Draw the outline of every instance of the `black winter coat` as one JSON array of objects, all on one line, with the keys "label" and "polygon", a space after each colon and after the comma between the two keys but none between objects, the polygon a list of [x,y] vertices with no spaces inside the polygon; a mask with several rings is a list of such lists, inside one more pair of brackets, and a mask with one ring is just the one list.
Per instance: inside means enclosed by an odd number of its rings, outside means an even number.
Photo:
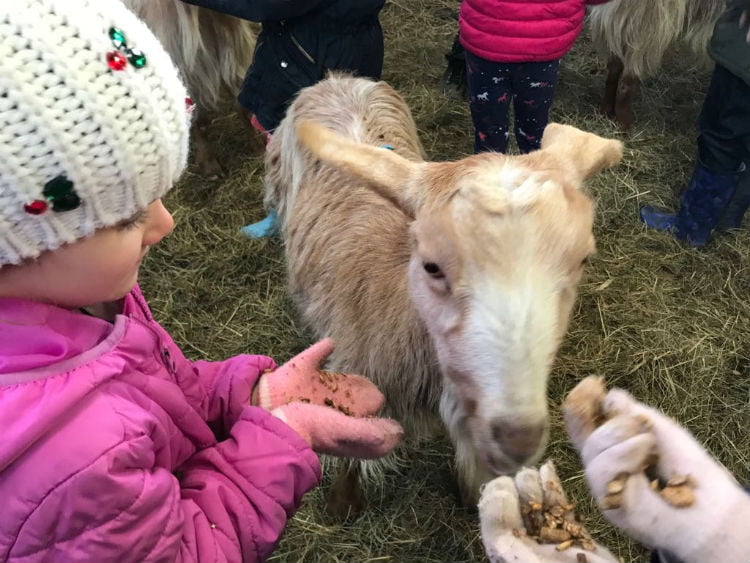
[{"label": "black winter coat", "polygon": [[383,37],[378,15],[386,0],[183,0],[185,2],[263,24],[257,43],[253,62],[246,76],[238,99],[243,106],[255,114],[259,122],[270,131],[278,126],[289,104],[300,89],[311,85],[322,79],[328,70],[347,71],[357,75],[379,79],[382,71],[383,57]]},{"label": "black winter coat", "polygon": [[722,65],[750,86],[750,46],[746,38],[748,30],[739,26],[740,16],[743,11],[750,11],[750,0],[728,0],[726,9],[717,22],[709,47],[709,53],[717,63]]}]

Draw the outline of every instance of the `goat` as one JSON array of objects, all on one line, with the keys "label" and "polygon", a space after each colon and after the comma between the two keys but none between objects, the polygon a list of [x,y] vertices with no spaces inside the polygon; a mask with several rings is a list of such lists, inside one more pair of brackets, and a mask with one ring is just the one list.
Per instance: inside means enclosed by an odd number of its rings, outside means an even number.
[{"label": "goat", "polygon": [[266,149],[265,205],[276,210],[285,247],[289,289],[314,333],[333,337],[337,346],[330,360],[332,369],[365,374],[385,392],[387,415],[397,418],[414,438],[425,435],[440,413],[455,446],[460,492],[466,503],[476,499],[479,485],[495,474],[510,472],[538,457],[545,445],[547,433],[546,381],[572,307],[585,260],[594,250],[592,201],[579,188],[582,180],[621,160],[622,144],[558,124],[547,127],[542,150],[521,157],[487,153],[443,163],[425,161],[415,122],[403,98],[384,82],[334,75],[300,92]]},{"label": "goat", "polygon": [[206,112],[218,110],[239,92],[246,70],[251,65],[256,37],[255,24],[210,10],[183,3],[179,0],[125,0],[125,5],[146,23],[159,39],[179,70],[197,107],[192,133],[196,160],[202,172],[209,176],[222,176],[222,168],[210,147],[206,132],[209,123]]},{"label": "goat", "polygon": [[668,48],[679,40],[685,43],[704,61],[708,60],[706,48],[715,24],[725,5],[725,0],[614,0],[592,7],[588,16],[593,40],[598,49],[608,54],[607,75],[602,110],[617,121],[622,129],[629,130],[633,123],[632,104],[643,78],[653,75],[657,71]]}]

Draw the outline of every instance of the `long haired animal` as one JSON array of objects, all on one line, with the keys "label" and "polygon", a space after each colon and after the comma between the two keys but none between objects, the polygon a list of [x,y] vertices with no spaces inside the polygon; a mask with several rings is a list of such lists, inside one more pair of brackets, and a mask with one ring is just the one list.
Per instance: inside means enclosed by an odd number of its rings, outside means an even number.
[{"label": "long haired animal", "polygon": [[215,175],[220,173],[221,167],[212,153],[205,132],[207,125],[206,112],[219,110],[222,106],[234,100],[239,91],[245,74],[252,61],[256,38],[255,24],[210,10],[184,3],[179,0],[125,0],[125,4],[141,19],[145,22],[161,42],[179,69],[198,108],[194,131],[194,143],[197,161],[205,173]]},{"label": "long haired animal", "polygon": [[707,60],[706,48],[715,23],[725,6],[725,0],[614,0],[591,8],[589,18],[592,37],[597,47],[608,54],[608,73],[602,107],[607,114],[614,117],[623,129],[629,129],[633,122],[632,103],[642,80],[656,73],[668,48],[678,42],[686,43],[702,62]]},{"label": "long haired animal", "polygon": [[443,164],[425,161],[413,118],[404,100],[386,83],[333,75],[300,93],[267,147],[266,204],[277,210],[285,246],[289,287],[305,319],[318,335],[331,335],[336,342],[331,369],[362,373],[375,382],[387,396],[387,413],[401,421],[412,436],[421,436],[440,413],[455,445],[459,480],[464,499],[475,499],[479,485],[493,474],[512,471],[536,458],[544,447],[547,433],[546,383],[552,361],[566,328],[585,258],[594,250],[592,202],[579,188],[584,179],[621,159],[621,144],[563,125],[549,125],[539,152],[517,157],[486,153]]}]

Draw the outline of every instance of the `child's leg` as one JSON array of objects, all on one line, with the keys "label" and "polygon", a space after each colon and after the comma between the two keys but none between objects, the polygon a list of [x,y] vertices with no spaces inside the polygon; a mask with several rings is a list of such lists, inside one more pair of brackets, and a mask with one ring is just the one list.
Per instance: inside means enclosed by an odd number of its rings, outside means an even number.
[{"label": "child's leg", "polygon": [[[262,238],[271,236],[278,233],[278,223],[276,211],[270,208],[267,216],[261,220],[242,227],[241,231],[247,238]],[[249,119],[251,125],[257,132],[263,136],[266,146],[271,141],[272,135],[260,122],[254,113]]]},{"label": "child's leg", "polygon": [[739,78],[718,63],[715,67],[699,120],[698,159],[691,178],[680,196],[680,206],[676,214],[664,213],[648,205],[641,209],[641,217],[647,226],[660,230],[673,230],[676,237],[695,246],[703,246],[708,243],[713,230],[717,227],[728,229],[739,227],[750,202],[746,195],[743,174],[744,161],[747,157],[747,142],[750,137],[750,109],[747,102],[750,97],[750,87]]},{"label": "child's leg", "polygon": [[475,153],[486,151],[506,152],[509,133],[508,110],[511,99],[513,95],[510,65],[488,61],[466,51],[467,80],[470,108],[475,130]]},{"label": "child's leg", "polygon": [[721,65],[716,65],[711,80],[702,108],[699,120],[698,150],[700,163],[713,172],[721,174],[731,174],[737,172],[742,166],[750,140],[750,86],[738,77]]},{"label": "child's leg", "polygon": [[458,34],[456,34],[450,52],[444,55],[447,62],[447,67],[441,79],[442,93],[446,95],[457,95],[462,98],[467,98],[466,67],[465,50],[459,40]]},{"label": "child's leg", "polygon": [[700,135],[698,139],[699,162],[710,171],[720,175],[734,175],[737,171],[741,172],[735,187],[735,191],[721,217],[718,227],[725,230],[740,227],[744,216],[750,205],[750,102],[750,86],[718,63],[715,68],[699,119]]},{"label": "child's leg", "polygon": [[527,153],[540,148],[543,131],[548,123],[550,108],[553,100],[558,74],[560,59],[552,61],[536,63],[521,63],[514,66],[513,89],[516,95],[514,102],[515,122],[515,135],[520,152]]}]

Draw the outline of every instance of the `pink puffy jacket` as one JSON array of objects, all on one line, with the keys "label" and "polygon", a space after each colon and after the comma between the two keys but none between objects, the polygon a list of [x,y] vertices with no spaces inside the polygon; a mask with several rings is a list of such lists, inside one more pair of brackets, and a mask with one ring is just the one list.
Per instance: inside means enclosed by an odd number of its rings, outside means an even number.
[{"label": "pink puffy jacket", "polygon": [[315,453],[293,430],[264,410],[249,405],[251,392],[260,374],[276,366],[269,357],[244,355],[222,362],[189,362],[162,328],[153,319],[138,289],[125,298],[123,310],[113,324],[52,306],[20,300],[0,299],[0,498],[3,506],[0,521],[0,561],[33,562],[260,562],[269,555],[304,493],[320,481],[320,465]]},{"label": "pink puffy jacket", "polygon": [[495,62],[541,62],[557,59],[565,55],[571,48],[582,28],[586,5],[604,3],[610,0],[463,0],[460,8],[459,19],[460,40],[465,49],[476,56]]}]

